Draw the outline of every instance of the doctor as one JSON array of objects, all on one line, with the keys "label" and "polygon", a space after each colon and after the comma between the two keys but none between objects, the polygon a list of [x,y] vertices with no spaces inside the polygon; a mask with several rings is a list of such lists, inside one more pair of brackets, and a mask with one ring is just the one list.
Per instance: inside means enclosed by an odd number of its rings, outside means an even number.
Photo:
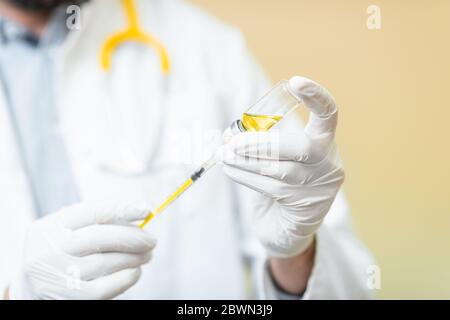
[{"label": "doctor", "polygon": [[[253,295],[269,299],[370,298],[372,293],[366,284],[372,258],[353,233],[347,204],[339,188],[345,178],[333,144],[338,112],[334,100],[325,89],[313,81],[300,77],[291,78],[289,86],[303,100],[312,114],[304,129],[298,122],[280,128],[280,132],[237,134],[223,149],[224,170],[214,169],[143,231],[134,223],[143,219],[150,207],[141,200],[159,201],[196,167],[198,150],[207,151],[218,139],[212,139],[269,89],[270,85],[248,52],[240,33],[182,1],[156,0],[125,1],[137,6],[141,28],[163,44],[170,61],[170,73],[161,72],[161,52],[133,43],[122,45],[114,54],[110,72],[101,71],[98,59],[102,43],[126,24],[122,0],[83,0],[81,29],[69,31],[66,25],[66,7],[70,0],[0,0],[0,266],[0,287],[8,299],[211,298],[244,298]],[[276,156],[261,157],[260,150],[275,143],[279,151]]]}]

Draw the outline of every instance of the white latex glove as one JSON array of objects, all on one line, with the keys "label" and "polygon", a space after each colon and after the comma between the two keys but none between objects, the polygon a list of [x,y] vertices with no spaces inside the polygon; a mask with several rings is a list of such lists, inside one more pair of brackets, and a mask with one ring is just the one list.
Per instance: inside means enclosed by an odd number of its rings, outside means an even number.
[{"label": "white latex glove", "polygon": [[34,222],[29,230],[25,244],[22,270],[10,289],[10,295],[12,299],[110,299],[122,293],[136,283],[140,276],[140,266],[148,262],[156,242],[150,235],[130,222],[144,219],[149,210],[126,204],[89,204],[83,203],[62,209],[56,213]]},{"label": "white latex glove", "polygon": [[302,253],[310,244],[316,231],[329,210],[344,179],[344,175],[334,147],[334,138],[337,121],[337,110],[334,100],[325,88],[310,80],[302,77],[294,77],[288,82],[291,88],[311,111],[309,120],[304,130],[294,133],[284,133],[277,130],[266,132],[248,132],[235,135],[223,150],[224,171],[231,179],[256,191],[263,195],[262,200],[258,203],[254,223],[256,234],[270,255],[276,257],[291,257]]}]

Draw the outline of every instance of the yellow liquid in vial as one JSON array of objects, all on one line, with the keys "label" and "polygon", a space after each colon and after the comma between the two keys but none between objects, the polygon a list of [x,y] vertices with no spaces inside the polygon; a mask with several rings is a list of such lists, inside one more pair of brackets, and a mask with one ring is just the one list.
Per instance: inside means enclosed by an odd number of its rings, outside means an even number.
[{"label": "yellow liquid in vial", "polygon": [[270,129],[281,120],[282,120],[282,116],[260,115],[254,115],[252,114],[244,113],[242,119],[242,124],[247,131],[267,131]]}]

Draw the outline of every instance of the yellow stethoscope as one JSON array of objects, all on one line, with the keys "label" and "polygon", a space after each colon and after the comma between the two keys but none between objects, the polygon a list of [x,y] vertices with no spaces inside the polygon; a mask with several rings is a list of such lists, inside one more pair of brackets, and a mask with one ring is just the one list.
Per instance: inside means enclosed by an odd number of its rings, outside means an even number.
[{"label": "yellow stethoscope", "polygon": [[143,44],[152,48],[157,52],[160,58],[161,69],[164,74],[168,74],[170,70],[170,63],[167,51],[163,44],[154,36],[149,33],[142,30],[140,26],[135,1],[133,0],[121,0],[122,6],[126,16],[128,25],[125,30],[117,32],[109,37],[102,46],[100,53],[100,64],[103,70],[106,71],[110,70],[112,63],[112,57],[115,50],[126,42],[133,41]]},{"label": "yellow stethoscope", "polygon": [[[128,42],[136,42],[149,47],[157,52],[159,58],[161,70],[163,75],[167,76],[171,68],[169,57],[165,47],[156,37],[142,29],[139,22],[136,4],[135,0],[120,0],[123,11],[126,17],[127,24],[125,29],[110,35],[105,41],[101,47],[99,54],[99,65],[105,72],[110,71],[113,65],[112,60],[114,54],[117,49]],[[100,167],[107,172],[113,173],[118,175],[127,176],[132,176],[147,172],[148,168],[132,169],[124,169],[120,167],[106,163],[101,163]],[[155,121],[160,128],[159,131],[161,133],[163,129],[163,117],[162,112],[159,121]],[[155,156],[159,147],[159,138],[153,147],[153,152],[148,152]],[[117,105],[117,100],[112,98],[109,100],[112,107]],[[104,85],[111,86],[109,77]],[[167,82],[163,89],[167,90]],[[146,162],[151,162],[149,157]]]},{"label": "yellow stethoscope", "polygon": [[[152,48],[159,54],[161,69],[166,76],[170,70],[170,63],[166,48],[164,46],[157,38],[150,34],[143,31],[142,30],[139,24],[135,1],[133,0],[121,0],[122,6],[127,18],[127,22],[128,24],[125,30],[119,32],[112,35],[106,40],[101,49],[100,56],[100,64],[103,70],[107,71],[111,69],[113,55],[115,50],[126,42],[133,41],[143,44]],[[153,218],[154,214],[150,212],[148,216],[140,226],[142,228]],[[164,203],[159,209],[163,208],[168,205]]]}]

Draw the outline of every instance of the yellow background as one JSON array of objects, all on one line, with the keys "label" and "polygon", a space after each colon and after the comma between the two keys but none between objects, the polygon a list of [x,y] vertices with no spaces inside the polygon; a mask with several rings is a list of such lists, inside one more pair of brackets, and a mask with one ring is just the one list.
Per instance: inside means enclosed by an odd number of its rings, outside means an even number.
[{"label": "yellow background", "polygon": [[[450,102],[450,61],[450,0],[382,0],[374,1],[352,0],[192,0],[220,18],[242,29],[248,40],[248,44],[274,81],[297,74],[312,78],[326,86],[335,96],[341,110],[338,134],[339,147],[346,166],[347,178],[344,187],[352,207],[354,219],[360,235],[376,256],[382,273],[382,288],[378,292],[379,298],[450,298],[450,178]],[[373,3],[381,8],[382,30],[368,30],[366,23],[368,16],[366,9]]]}]

